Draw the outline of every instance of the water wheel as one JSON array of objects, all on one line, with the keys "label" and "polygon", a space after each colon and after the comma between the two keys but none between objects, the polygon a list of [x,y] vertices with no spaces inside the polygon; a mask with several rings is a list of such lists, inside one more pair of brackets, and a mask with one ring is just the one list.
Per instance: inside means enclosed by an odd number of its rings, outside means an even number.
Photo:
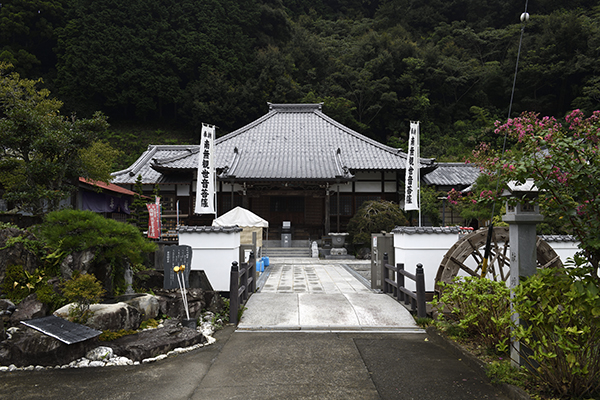
[{"label": "water wheel", "polygon": [[[446,253],[438,269],[435,280],[435,291],[438,292],[438,282],[451,283],[453,278],[458,275],[460,271],[472,276],[480,276],[488,229],[484,228],[461,237]],[[510,276],[509,241],[509,227],[494,227],[492,237],[490,258],[488,265],[486,277],[497,281],[506,281]],[[537,268],[562,265],[560,258],[548,243],[538,237],[537,242]]]}]

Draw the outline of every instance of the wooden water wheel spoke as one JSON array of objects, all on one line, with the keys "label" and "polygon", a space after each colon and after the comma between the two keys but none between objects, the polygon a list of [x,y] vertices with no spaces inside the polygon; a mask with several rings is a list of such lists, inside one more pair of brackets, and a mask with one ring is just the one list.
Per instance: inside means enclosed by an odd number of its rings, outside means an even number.
[{"label": "wooden water wheel spoke", "polygon": [[478,276],[478,274],[462,262],[452,257],[449,259],[455,263],[460,266],[461,269],[473,276]]},{"label": "wooden water wheel spoke", "polygon": [[[506,256],[506,253],[509,246],[508,247],[508,242],[505,242],[505,245],[503,249],[502,258],[503,262],[503,266],[506,265],[510,266],[510,265]],[[500,274],[501,280],[506,281],[508,277],[508,274],[505,275],[504,270],[504,268],[500,268]]]},{"label": "wooden water wheel spoke", "polygon": [[[472,276],[478,276],[482,267],[483,257],[487,236],[487,227],[467,235],[458,240],[444,256],[436,275],[436,290],[438,290],[438,282],[451,283],[453,279],[461,270]],[[495,280],[507,281],[510,276],[510,259],[508,255],[509,241],[509,232],[508,227],[494,227],[492,235],[492,244],[488,266],[488,275]],[[537,262],[538,268],[545,268],[551,266],[562,266],[560,259],[550,245],[540,238],[537,239]],[[473,261],[477,267],[469,267]],[[466,264],[470,256],[473,260]]]},{"label": "wooden water wheel spoke", "polygon": [[560,262],[560,258],[557,254],[557,256],[553,258],[545,264],[537,267],[541,268],[547,268],[551,266],[557,262],[557,261]]}]

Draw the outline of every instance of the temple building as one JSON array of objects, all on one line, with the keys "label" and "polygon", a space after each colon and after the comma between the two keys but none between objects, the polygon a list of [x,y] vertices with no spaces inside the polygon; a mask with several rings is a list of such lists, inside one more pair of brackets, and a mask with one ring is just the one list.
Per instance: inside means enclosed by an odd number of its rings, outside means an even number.
[{"label": "temple building", "polygon": [[[382,199],[402,204],[404,195],[404,182],[407,154],[397,149],[389,147],[352,130],[322,113],[322,104],[269,104],[269,113],[239,129],[215,140],[215,166],[217,178],[217,215],[194,215],[197,175],[200,150],[200,145],[150,145],[137,161],[127,169],[113,173],[113,183],[132,190],[138,176],[141,176],[145,194],[151,194],[155,185],[159,184],[164,218],[168,226],[175,226],[178,217],[180,225],[210,225],[213,219],[239,205],[269,221],[269,237],[278,240],[284,220],[290,222],[294,239],[316,239],[331,232],[344,232],[349,220],[364,201]],[[422,177],[436,168],[434,160],[421,158],[419,164]]]}]

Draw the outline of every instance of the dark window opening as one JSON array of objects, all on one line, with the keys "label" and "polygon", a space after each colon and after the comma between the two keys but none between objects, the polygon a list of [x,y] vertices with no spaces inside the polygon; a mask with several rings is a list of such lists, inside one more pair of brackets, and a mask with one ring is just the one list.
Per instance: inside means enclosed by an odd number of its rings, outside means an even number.
[{"label": "dark window opening", "polygon": [[270,202],[270,212],[287,212],[300,213],[304,212],[305,208],[304,203],[304,197],[294,196],[272,196]]}]

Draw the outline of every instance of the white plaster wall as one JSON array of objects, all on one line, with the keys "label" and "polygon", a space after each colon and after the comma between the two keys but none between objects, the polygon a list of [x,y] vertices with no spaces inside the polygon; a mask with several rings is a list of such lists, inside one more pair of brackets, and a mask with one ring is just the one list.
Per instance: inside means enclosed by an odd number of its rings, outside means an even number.
[{"label": "white plaster wall", "polygon": [[339,187],[340,194],[341,193],[348,193],[352,192],[352,185],[351,183],[348,183],[344,184],[332,185],[330,188],[330,195],[333,196],[335,195]]},{"label": "white plaster wall", "polygon": [[361,192],[365,193],[376,192],[381,192],[381,181],[373,182],[362,182],[359,181],[355,182],[355,192]]},{"label": "white plaster wall", "polygon": [[385,182],[384,184],[385,192],[388,193],[395,193],[397,189],[396,182]]},{"label": "white plaster wall", "polygon": [[[395,263],[404,263],[406,270],[414,274],[416,271],[416,264],[421,263],[424,269],[426,291],[433,291],[437,272],[443,257],[459,238],[459,234],[445,233],[418,234],[396,233],[395,231],[394,235]],[[567,262],[567,258],[572,258],[579,249],[577,242],[554,241],[548,242],[560,257],[563,263]],[[464,261],[466,265],[474,271],[477,267],[475,260],[471,257]],[[417,289],[414,281],[407,279],[405,282],[407,289],[414,291]],[[469,276],[466,272],[460,270],[458,276]]]},{"label": "white plaster wall", "polygon": [[190,185],[177,185],[177,196],[189,196],[190,192]]},{"label": "white plaster wall", "polygon": [[574,242],[570,241],[569,242],[561,241],[550,241],[548,242],[555,251],[560,257],[564,265],[568,258],[573,258],[575,254],[580,250],[578,246],[578,242]]},{"label": "white plaster wall", "polygon": [[[441,233],[419,234],[394,233],[395,263],[404,263],[404,269],[413,274],[416,274],[416,266],[419,262],[423,265],[425,278],[425,287],[426,291],[434,291],[434,280],[440,263],[443,257],[451,246],[458,240],[458,234],[447,234]],[[405,282],[407,289],[414,291],[416,286],[414,281],[407,279]]]},{"label": "white plaster wall", "polygon": [[179,232],[179,245],[188,245],[192,247],[192,270],[204,270],[214,290],[219,291],[230,291],[230,273],[233,260],[239,262],[240,232]]}]

